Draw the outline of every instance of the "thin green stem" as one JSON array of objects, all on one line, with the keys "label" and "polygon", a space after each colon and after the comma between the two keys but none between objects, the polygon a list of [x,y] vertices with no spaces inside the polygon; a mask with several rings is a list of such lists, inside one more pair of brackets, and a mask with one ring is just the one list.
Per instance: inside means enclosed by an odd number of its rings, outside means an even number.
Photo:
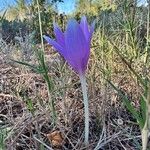
[{"label": "thin green stem", "polygon": [[37,5],[38,11],[39,23],[40,33],[41,39],[42,49],[44,53],[44,45],[43,38],[42,27],[41,16],[39,4],[39,1],[37,0]]},{"label": "thin green stem", "polygon": [[39,62],[41,66],[44,71],[43,75],[42,73],[44,79],[45,79],[47,86],[48,92],[48,96],[50,104],[50,108],[52,112],[52,116],[54,124],[55,124],[56,120],[56,116],[55,105],[51,95],[52,90],[53,86],[52,87],[52,82],[49,77],[47,67],[45,63],[44,50],[43,34],[42,29],[41,12],[40,14],[39,0],[37,0],[37,4],[38,12],[39,22],[40,34],[41,40],[42,52],[39,53],[38,51],[39,60],[40,58]]},{"label": "thin green stem", "polygon": [[84,108],[85,122],[85,140],[84,138],[85,142],[85,145],[88,145],[89,143],[89,106],[88,101],[87,90],[86,83],[86,79],[84,74],[81,74],[79,75],[82,89],[83,95]]},{"label": "thin green stem", "polygon": [[46,82],[48,90],[48,96],[50,104],[50,109],[52,112],[52,116],[53,122],[55,125],[57,117],[55,107],[54,101],[51,95],[52,88],[52,84],[49,78],[48,74],[45,74],[44,78]]},{"label": "thin green stem", "polygon": [[145,59],[145,61],[144,59],[145,63],[148,63],[149,52],[148,47],[149,49],[149,39],[150,25],[150,21],[149,23],[150,17],[150,1],[147,0],[148,5],[148,9],[147,20],[147,27],[146,40],[147,40],[146,43],[146,51],[145,56],[146,54]]}]

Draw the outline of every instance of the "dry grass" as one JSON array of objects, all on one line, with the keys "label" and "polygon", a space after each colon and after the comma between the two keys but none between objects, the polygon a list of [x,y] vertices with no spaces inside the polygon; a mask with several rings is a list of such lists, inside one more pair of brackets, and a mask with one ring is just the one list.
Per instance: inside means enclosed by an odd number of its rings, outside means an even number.
[{"label": "dry grass", "polygon": [[[49,75],[52,77],[55,87],[52,98],[54,98],[57,111],[57,125],[52,125],[51,114],[49,109],[47,88],[45,82],[40,75],[25,67],[9,61],[10,58],[21,60],[23,57],[20,51],[14,52],[17,48],[11,45],[10,52],[5,51],[1,52],[0,66],[1,70],[0,73],[1,77],[0,106],[0,122],[1,134],[5,134],[5,130],[7,133],[4,140],[6,149],[18,149],[16,150],[25,149],[49,149],[80,150],[85,149],[83,142],[84,121],[83,114],[82,94],[78,77],[70,71],[63,59],[52,51],[46,51],[46,62],[49,66]],[[138,150],[141,139],[139,129],[135,122],[135,121],[122,105],[122,103],[115,92],[102,77],[100,71],[98,71],[100,63],[93,59],[93,55],[91,57],[89,69],[87,74],[89,91],[90,109],[90,144],[87,150],[99,150],[104,149],[113,150],[111,149],[120,150]],[[113,78],[113,81],[126,92],[136,105],[139,89],[135,88],[137,87],[136,83],[132,82],[130,76],[124,71],[125,67],[120,64],[115,68],[118,72]],[[31,111],[28,101],[31,101],[33,106]],[[35,59],[29,60],[33,63],[36,63]],[[55,138],[54,133],[57,133]],[[34,59],[34,56],[30,57]]]}]

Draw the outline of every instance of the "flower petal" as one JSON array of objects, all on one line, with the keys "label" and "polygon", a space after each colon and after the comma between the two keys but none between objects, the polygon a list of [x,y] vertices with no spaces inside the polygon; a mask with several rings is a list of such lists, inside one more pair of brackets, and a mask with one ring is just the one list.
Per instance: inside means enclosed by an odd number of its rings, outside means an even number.
[{"label": "flower petal", "polygon": [[86,40],[83,32],[80,26],[77,22],[76,20],[72,19],[68,22],[66,33],[65,31],[65,41],[66,49],[65,54],[68,62],[73,68],[77,73],[81,73],[85,72],[90,51],[89,45]]},{"label": "flower petal", "polygon": [[89,36],[89,31],[88,24],[87,20],[85,16],[84,15],[81,19],[80,26],[85,36],[86,40],[88,40]]},{"label": "flower petal", "polygon": [[63,47],[65,47],[64,33],[63,33],[58,25],[54,23],[54,30],[55,36],[56,38],[58,43]]},{"label": "flower petal", "polygon": [[52,46],[62,55],[64,50],[64,48],[58,43],[54,40],[49,37],[44,35],[43,38]]}]

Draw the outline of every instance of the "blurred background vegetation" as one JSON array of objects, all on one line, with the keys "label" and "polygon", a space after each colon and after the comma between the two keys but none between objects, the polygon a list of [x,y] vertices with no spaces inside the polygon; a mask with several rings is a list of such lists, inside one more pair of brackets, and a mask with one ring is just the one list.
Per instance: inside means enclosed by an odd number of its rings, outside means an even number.
[{"label": "blurred background vegetation", "polygon": [[[58,3],[63,3],[63,0],[53,0],[49,1],[45,0],[40,0],[39,2],[40,6],[43,30],[43,34],[47,34],[52,35],[53,26],[53,22],[57,22],[64,30],[67,19],[74,16],[78,20],[83,15],[87,15],[89,20],[97,19],[97,26],[103,24],[105,29],[106,29],[108,34],[113,33],[111,32],[119,33],[120,31],[127,30],[131,33],[133,45],[131,46],[136,46],[136,42],[144,46],[144,43],[138,42],[138,40],[146,41],[145,37],[147,24],[146,25],[147,20],[147,16],[149,5],[144,4],[140,6],[137,4],[140,3],[136,0],[96,0],[75,0],[75,9],[70,13],[64,14],[66,13],[59,13],[57,6]],[[16,0],[16,5],[7,7],[5,10],[1,11],[0,22],[0,29],[3,39],[7,40],[8,42],[13,41],[14,36],[23,36],[26,34],[34,34],[35,38],[35,42],[38,42],[39,38],[39,27],[38,20],[37,5],[36,0],[29,1],[25,0]],[[134,37],[137,35],[138,39]]]}]

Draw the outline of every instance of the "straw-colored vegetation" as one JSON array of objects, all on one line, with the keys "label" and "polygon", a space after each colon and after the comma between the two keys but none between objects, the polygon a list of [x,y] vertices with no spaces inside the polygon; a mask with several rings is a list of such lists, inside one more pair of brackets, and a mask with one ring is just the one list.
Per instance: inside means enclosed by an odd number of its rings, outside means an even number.
[{"label": "straw-colored vegetation", "polygon": [[[62,3],[58,0],[55,0],[47,4],[45,0],[33,0],[31,4],[27,4],[25,0],[18,0],[16,6],[7,9],[0,17],[0,149],[20,150],[53,150],[57,149],[64,150],[81,150],[85,149],[90,150],[145,150],[150,148],[149,138],[150,120],[150,28],[150,1],[147,0],[148,5],[138,6],[137,1],[125,0],[78,0],[76,6],[76,10],[69,14],[59,14],[55,8],[56,3]],[[54,38],[53,29],[53,22],[57,22],[64,31],[69,18],[74,18],[80,21],[81,15],[86,15],[89,22],[96,21],[95,29],[92,40],[90,58],[86,72],[88,92],[90,118],[89,141],[88,145],[84,144],[84,108],[80,81],[78,76],[58,53],[50,46],[45,41],[43,46],[40,33],[41,30],[43,35],[48,35]]]}]

